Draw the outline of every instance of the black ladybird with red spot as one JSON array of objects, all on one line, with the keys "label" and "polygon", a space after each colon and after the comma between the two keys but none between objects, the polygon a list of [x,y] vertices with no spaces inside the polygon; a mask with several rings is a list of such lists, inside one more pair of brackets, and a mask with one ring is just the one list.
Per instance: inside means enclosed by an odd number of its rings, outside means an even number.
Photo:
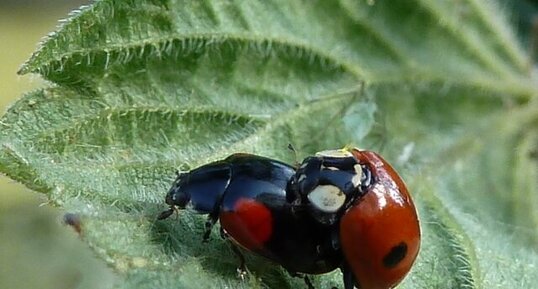
[{"label": "black ladybird with red spot", "polygon": [[[343,149],[321,152],[306,158],[298,168],[268,158],[247,154],[234,154],[227,158],[179,175],[166,197],[166,203],[172,207],[160,215],[159,219],[167,218],[177,209],[191,208],[200,213],[208,214],[203,241],[207,240],[214,224],[219,219],[223,235],[228,235],[235,244],[278,263],[291,273],[320,274],[340,268],[344,276],[344,289],[351,289],[356,285],[362,289],[386,289],[394,287],[405,277],[417,255],[420,242],[420,230],[415,208],[403,181],[387,162],[375,153],[356,149]],[[242,260],[240,268],[244,271],[244,259],[238,250],[234,250]],[[305,277],[308,287],[312,288],[309,279]]]},{"label": "black ladybird with red spot", "polygon": [[331,232],[331,228],[308,219],[306,212],[294,207],[286,198],[288,182],[295,173],[295,169],[287,164],[271,159],[249,154],[234,154],[223,160],[211,163],[179,175],[166,197],[166,203],[172,207],[160,215],[159,220],[170,216],[176,208],[182,209],[189,207],[200,213],[209,214],[203,239],[206,242],[213,226],[218,219],[224,232],[233,242],[250,251],[263,256],[281,265],[291,273],[321,274],[338,268],[341,258],[338,251],[331,243],[331,238],[337,238],[336,234]]}]

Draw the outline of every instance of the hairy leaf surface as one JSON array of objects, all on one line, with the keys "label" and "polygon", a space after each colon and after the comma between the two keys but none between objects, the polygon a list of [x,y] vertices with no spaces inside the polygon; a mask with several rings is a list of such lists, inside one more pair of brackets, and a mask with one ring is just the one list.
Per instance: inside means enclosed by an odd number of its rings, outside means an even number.
[{"label": "hairy leaf surface", "polygon": [[[537,126],[536,86],[523,48],[519,45],[501,6],[493,1],[480,0],[314,1],[284,0],[260,1],[101,0],[72,13],[21,68],[20,73],[37,73],[50,82],[49,86],[22,96],[0,119],[0,171],[38,192],[46,194],[52,204],[81,216],[84,241],[122,277],[117,288],[297,288],[303,281],[289,276],[282,268],[254,256],[248,255],[249,276],[243,282],[234,275],[238,262],[226,243],[214,232],[210,244],[201,244],[204,217],[183,211],[177,220],[156,221],[156,216],[165,208],[163,198],[178,170],[188,170],[236,152],[250,152],[293,163],[294,155],[285,148],[290,143],[296,147],[300,158],[317,151],[351,144],[381,152],[402,173],[418,206],[423,236],[422,249],[414,269],[399,288],[531,288],[538,283],[538,267]],[[317,288],[343,287],[339,271],[313,279]]]}]

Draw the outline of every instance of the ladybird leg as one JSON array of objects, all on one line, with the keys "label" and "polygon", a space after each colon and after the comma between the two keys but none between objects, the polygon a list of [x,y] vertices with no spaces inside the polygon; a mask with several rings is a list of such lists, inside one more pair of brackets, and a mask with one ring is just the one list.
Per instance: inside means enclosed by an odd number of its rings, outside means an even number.
[{"label": "ladybird leg", "polygon": [[294,158],[294,162],[293,166],[296,170],[297,169],[300,167],[301,163],[298,161],[297,152],[294,146],[290,143],[288,144],[288,148],[293,154]]},{"label": "ladybird leg", "polygon": [[218,203],[217,201],[214,206],[212,211],[208,214],[208,217],[205,223],[205,229],[203,237],[203,241],[204,243],[208,241],[213,227],[219,218],[220,208],[220,204],[222,200],[222,196],[225,194],[221,194],[223,195],[218,199],[220,199]]},{"label": "ladybird leg", "polygon": [[343,276],[344,289],[354,289],[355,279],[351,270],[349,267],[349,265],[345,264],[341,270],[342,270]]},{"label": "ladybird leg", "polygon": [[246,275],[247,275],[247,272],[245,263],[246,263],[244,255],[242,253],[238,247],[230,241],[230,245],[232,250],[234,253],[238,258],[240,262],[240,263],[237,269],[236,268],[238,276],[241,280],[244,280]]},{"label": "ladybird leg", "polygon": [[227,232],[221,227],[220,230],[220,234],[221,238],[226,240],[228,241],[233,252],[238,258],[240,262],[240,264],[237,269],[238,277],[244,280],[244,279],[247,274],[246,265],[246,261],[244,256],[240,250],[229,238],[229,236]]},{"label": "ladybird leg", "polygon": [[221,226],[219,231],[220,233],[220,237],[225,240],[228,240],[229,236],[227,232],[226,232]]},{"label": "ladybird leg", "polygon": [[288,269],[288,274],[289,272],[290,276],[298,278],[302,278],[307,286],[308,289],[315,289],[315,288],[312,283],[308,276],[308,275],[295,272],[289,271]]},{"label": "ladybird leg", "polygon": [[308,275],[305,274],[303,277],[303,279],[308,288],[309,289],[315,289],[315,288],[312,283],[308,276]]},{"label": "ladybird leg", "polygon": [[208,242],[212,229],[214,225],[218,219],[219,218],[212,215],[214,214],[209,214],[208,218],[205,223],[205,229],[202,242]]}]

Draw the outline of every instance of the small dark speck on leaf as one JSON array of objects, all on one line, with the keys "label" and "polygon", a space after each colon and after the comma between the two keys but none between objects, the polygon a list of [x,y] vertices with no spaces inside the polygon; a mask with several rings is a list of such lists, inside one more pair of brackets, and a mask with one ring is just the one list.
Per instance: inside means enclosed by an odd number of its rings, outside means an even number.
[{"label": "small dark speck on leaf", "polygon": [[64,224],[69,226],[72,228],[80,235],[82,234],[82,226],[81,221],[79,215],[72,213],[65,213],[63,217],[63,222]]}]

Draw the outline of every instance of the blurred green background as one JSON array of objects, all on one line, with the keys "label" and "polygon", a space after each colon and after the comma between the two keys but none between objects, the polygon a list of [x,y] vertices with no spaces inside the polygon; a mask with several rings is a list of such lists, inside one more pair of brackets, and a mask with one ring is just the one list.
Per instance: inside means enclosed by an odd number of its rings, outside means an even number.
[{"label": "blurred green background", "polygon": [[[42,206],[46,201],[44,196],[33,192],[3,176],[0,176],[0,289],[31,288],[50,289],[73,288],[110,288],[113,281],[113,275],[102,262],[94,258],[92,252],[71,228],[62,224],[63,212],[50,206]],[[66,17],[70,11],[89,1],[73,0],[54,1],[50,0],[34,1],[23,0],[5,1],[0,0],[0,109],[1,113],[23,93],[46,84],[37,76],[20,76],[16,74],[19,67],[37,47],[40,40],[58,25],[58,20]]]},{"label": "blurred green background", "polygon": [[[101,261],[94,258],[92,253],[85,243],[79,241],[78,235],[70,228],[62,224],[63,212],[46,204],[46,199],[43,195],[37,194],[5,177],[0,176],[0,289],[9,288],[110,288],[115,277]],[[58,20],[67,17],[68,12],[90,1],[74,0],[32,0],[14,0],[10,1],[0,0],[0,113],[4,112],[7,106],[23,93],[46,84],[37,76],[18,76],[16,72],[20,66],[36,48],[40,39],[56,28]],[[537,1],[527,0],[513,1],[515,23],[521,33],[523,42],[527,42],[533,16],[537,13]]]}]

